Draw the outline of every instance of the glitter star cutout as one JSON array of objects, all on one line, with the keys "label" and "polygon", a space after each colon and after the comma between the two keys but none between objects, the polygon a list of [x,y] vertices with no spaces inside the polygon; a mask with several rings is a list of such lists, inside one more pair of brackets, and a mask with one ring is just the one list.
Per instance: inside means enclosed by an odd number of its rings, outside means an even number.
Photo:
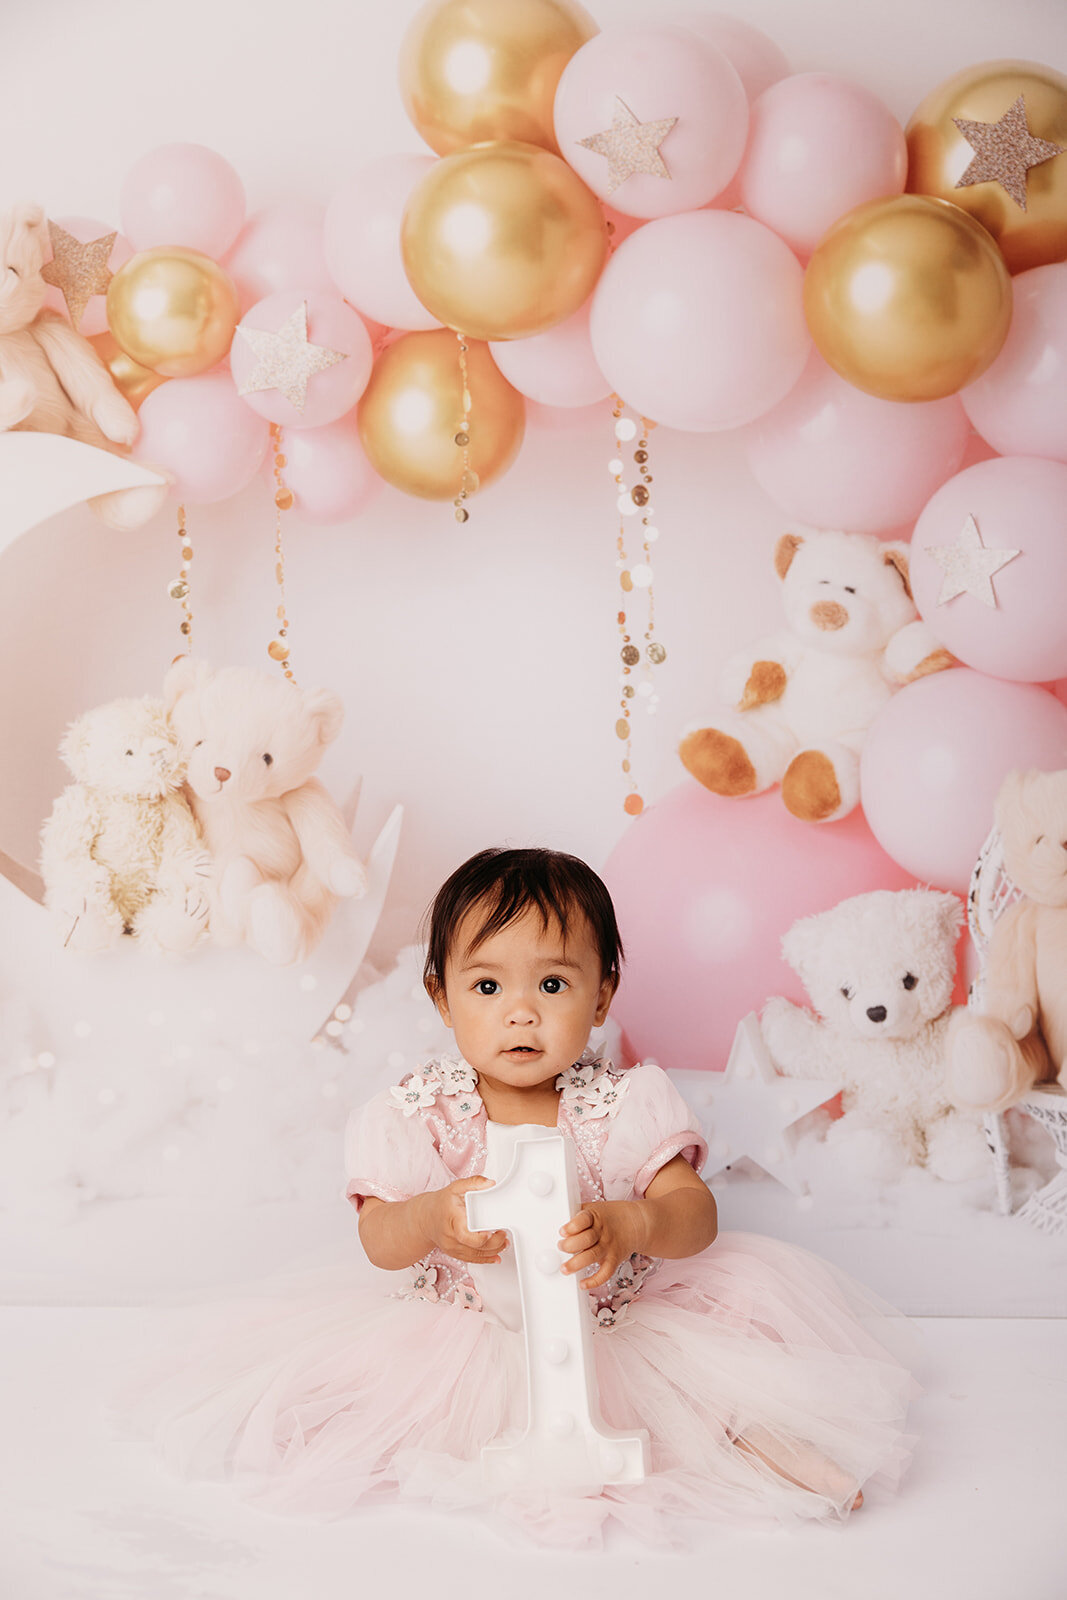
[{"label": "glitter star cutout", "polygon": [[303,413],[307,399],[307,387],[311,377],[346,359],[347,354],[309,343],[307,332],[307,304],[303,301],[276,333],[238,325],[237,331],[251,347],[258,363],[238,390],[240,395],[271,389],[278,389],[299,413]]},{"label": "glitter star cutout", "polygon": [[996,123],[986,123],[957,117],[952,120],[976,154],[956,184],[956,188],[987,182],[998,182],[1024,212],[1027,208],[1027,171],[1064,152],[1065,148],[1031,135],[1027,124],[1024,97],[1020,96]]},{"label": "glitter star cutout", "polygon": [[615,98],[616,109],[611,129],[577,141],[580,145],[606,157],[609,163],[608,194],[613,193],[630,175],[642,173],[670,179],[670,174],[658,148],[679,119],[672,117],[642,124],[620,98]]},{"label": "glitter star cutout", "polygon": [[994,575],[1022,552],[1016,549],[995,550],[984,547],[974,514],[969,516],[954,546],[925,547],[925,551],[943,569],[945,576],[937,602],[938,607],[944,604],[966,592],[992,609],[997,607],[992,581]]},{"label": "glitter star cutout", "polygon": [[62,291],[73,328],[78,329],[90,298],[97,294],[105,294],[113,276],[107,264],[118,233],[113,232],[84,244],[50,219],[48,225],[54,258],[41,269],[44,282]]}]

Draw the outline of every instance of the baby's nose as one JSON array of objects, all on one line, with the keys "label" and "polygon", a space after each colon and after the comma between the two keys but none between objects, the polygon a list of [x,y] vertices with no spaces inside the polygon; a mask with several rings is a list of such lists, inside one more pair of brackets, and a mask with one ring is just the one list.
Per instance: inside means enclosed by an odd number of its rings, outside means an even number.
[{"label": "baby's nose", "polygon": [[868,1007],[866,1014],[871,1021],[877,1023],[881,1023],[886,1020],[887,1012],[886,1006],[881,1005]]}]

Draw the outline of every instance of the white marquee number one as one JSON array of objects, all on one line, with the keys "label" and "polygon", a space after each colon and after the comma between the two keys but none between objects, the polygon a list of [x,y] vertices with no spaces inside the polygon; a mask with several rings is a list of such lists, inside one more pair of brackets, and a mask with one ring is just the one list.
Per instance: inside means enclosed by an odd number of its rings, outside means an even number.
[{"label": "white marquee number one", "polygon": [[596,1492],[606,1484],[632,1484],[644,1480],[648,1459],[648,1435],[642,1430],[629,1434],[608,1427],[600,1417],[588,1296],[577,1275],[560,1272],[566,1257],[559,1249],[559,1230],[581,1208],[574,1150],[564,1136],[555,1133],[516,1140],[510,1170],[490,1188],[469,1192],[465,1198],[469,1227],[480,1232],[505,1228],[511,1238],[519,1285],[528,1377],[528,1426],[521,1438],[495,1440],[482,1450],[484,1474],[502,1489],[537,1487]]}]

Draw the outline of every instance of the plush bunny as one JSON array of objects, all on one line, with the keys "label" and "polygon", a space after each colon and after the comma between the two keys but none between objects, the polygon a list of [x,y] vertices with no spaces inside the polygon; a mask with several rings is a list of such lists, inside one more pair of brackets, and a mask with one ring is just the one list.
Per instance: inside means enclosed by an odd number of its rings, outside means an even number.
[{"label": "plush bunny", "polygon": [[[45,256],[46,224],[42,208],[24,205],[0,217],[0,430],[52,432],[123,455],[139,434],[138,418],[88,341],[59,314],[42,308],[46,287],[41,271]],[[95,497],[90,503],[103,522],[120,530],[138,528],[159,509],[168,491],[165,485],[124,489]]]},{"label": "plush bunny", "polygon": [[336,695],[320,689],[303,691],[283,679],[249,668],[227,668],[213,673],[205,662],[183,657],[171,668],[163,688],[169,713],[187,761],[187,792],[213,860],[211,930],[214,941],[229,945],[246,942],[273,963],[287,964],[305,959],[321,939],[337,897],[362,895],[367,878],[338,807],[313,775],[327,746],[340,732],[344,708]]},{"label": "plush bunny", "polygon": [[161,701],[145,698],[116,700],[84,714],[68,729],[60,751],[75,780],[57,800],[42,831],[41,869],[46,891],[45,902],[56,916],[61,938],[68,948],[89,952],[108,948],[126,934],[165,950],[191,950],[207,929],[209,860],[181,788],[184,771]]}]

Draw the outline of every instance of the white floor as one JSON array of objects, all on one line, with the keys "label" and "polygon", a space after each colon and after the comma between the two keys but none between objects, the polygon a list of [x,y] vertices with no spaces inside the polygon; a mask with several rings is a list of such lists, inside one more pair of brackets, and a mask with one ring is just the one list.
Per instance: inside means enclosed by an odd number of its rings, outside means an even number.
[{"label": "white floor", "polygon": [[268,1518],[241,1505],[224,1486],[180,1484],[165,1473],[145,1446],[117,1442],[108,1431],[100,1400],[115,1389],[146,1334],[146,1313],[136,1308],[0,1307],[0,1594],[7,1600],[350,1600],[356,1595],[483,1597],[505,1590],[511,1600],[533,1600],[552,1588],[563,1600],[605,1594],[613,1600],[647,1600],[650,1586],[765,1600],[1059,1600],[1067,1593],[1067,1537],[1063,1511],[1064,1443],[1067,1438],[1067,1322],[1051,1319],[920,1319],[925,1352],[918,1376],[926,1392],[914,1409],[920,1442],[910,1474],[897,1498],[872,1495],[844,1528],[744,1534],[694,1524],[691,1551],[663,1554],[617,1538],[598,1556],[518,1550],[482,1521],[402,1510],[373,1511],[343,1523],[312,1526]]}]

